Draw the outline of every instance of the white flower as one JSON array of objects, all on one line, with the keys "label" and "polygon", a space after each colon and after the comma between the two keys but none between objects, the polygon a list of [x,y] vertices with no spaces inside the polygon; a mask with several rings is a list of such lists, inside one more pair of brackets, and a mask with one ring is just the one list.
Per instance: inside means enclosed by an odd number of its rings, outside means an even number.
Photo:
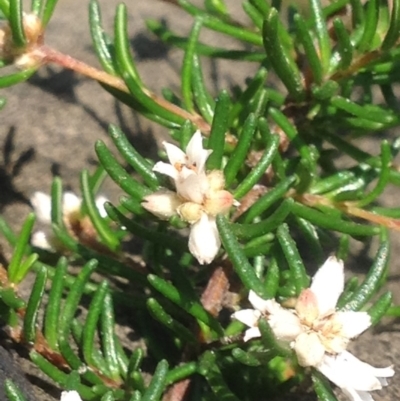
[{"label": "white flower", "polygon": [[63,391],[61,394],[61,396],[60,401],[82,401],[82,400],[78,392],[76,391]]},{"label": "white flower", "polygon": [[365,312],[343,311],[337,311],[336,306],[338,299],[344,288],[344,281],[343,262],[331,256],[316,273],[310,287],[302,291],[297,301],[294,309],[285,309],[272,299],[264,300],[251,291],[249,295],[249,301],[255,309],[247,309],[235,312],[232,316],[249,327],[244,336],[245,341],[260,336],[258,322],[261,317],[267,319],[274,333],[278,339],[288,341],[295,352],[300,365],[306,367],[314,367],[340,388],[353,401],[374,401],[369,392],[380,389],[387,384],[386,378],[394,376],[394,371],[392,367],[382,368],[375,368],[359,360],[346,350],[349,341],[365,331],[371,324],[370,316]]},{"label": "white flower", "polygon": [[[57,243],[50,230],[51,222],[51,198],[48,194],[38,191],[33,194],[30,200],[31,203],[38,221],[48,227],[41,231],[37,231],[33,233],[31,240],[32,245],[42,249],[51,250],[57,247]],[[81,209],[82,199],[78,197],[72,192],[64,192],[62,200],[62,206],[63,220],[67,228],[73,231],[73,228],[80,222],[81,216]],[[103,204],[109,200],[103,196],[98,196],[95,202],[101,216],[104,217],[107,215]]]},{"label": "white flower", "polygon": [[216,170],[206,173],[205,166],[208,157],[212,151],[203,148],[200,131],[196,131],[186,149],[186,153],[174,145],[163,142],[170,163],[159,162],[154,166],[153,170],[172,178],[176,191],[174,192],[163,189],[145,197],[142,204],[145,209],[162,219],[167,219],[177,214],[185,221],[191,225],[189,240],[189,250],[196,257],[200,264],[209,264],[217,254],[221,244],[215,220],[216,215],[220,213],[227,213],[231,206],[235,204],[232,194],[224,189],[225,183],[222,171]]}]

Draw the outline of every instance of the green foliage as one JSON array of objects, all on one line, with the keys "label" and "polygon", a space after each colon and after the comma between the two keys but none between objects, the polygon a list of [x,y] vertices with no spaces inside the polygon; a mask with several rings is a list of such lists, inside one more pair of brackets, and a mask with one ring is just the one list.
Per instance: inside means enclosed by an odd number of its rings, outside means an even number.
[{"label": "green foliage", "polygon": [[[400,173],[393,162],[400,149],[400,141],[386,130],[400,125],[395,88],[400,76],[399,26],[400,22],[400,0],[393,0],[393,8],[376,0],[366,2],[337,0],[324,7],[319,0],[309,0],[308,14],[292,8],[288,21],[282,19],[285,14],[264,0],[242,1],[242,5],[251,25],[242,25],[231,17],[227,1],[205,0],[203,9],[186,0],[178,0],[176,4],[194,18],[189,37],[180,37],[159,22],[147,21],[148,28],[167,44],[183,49],[180,96],[165,88],[162,98],[150,91],[140,76],[129,46],[127,8],[122,4],[116,8],[113,33],[103,30],[99,2],[90,0],[89,23],[94,49],[104,72],[90,77],[99,81],[105,90],[136,112],[166,128],[184,150],[198,128],[206,138],[204,148],[212,150],[206,169],[223,171],[225,187],[240,204],[223,214],[214,215],[222,246],[211,265],[200,267],[190,252],[185,232],[179,230],[189,225],[178,213],[163,222],[148,211],[145,204],[148,196],[161,189],[174,190],[172,183],[153,171],[156,160],[147,160],[130,142],[120,128],[110,124],[109,135],[116,149],[111,149],[101,140],[94,145],[101,166],[94,173],[84,170],[80,176],[82,204],[72,225],[64,210],[62,178],[55,177],[51,190],[51,250],[46,252],[29,244],[36,216],[29,213],[18,236],[0,217],[0,231],[13,248],[13,254],[0,277],[0,319],[11,328],[22,328],[13,340],[30,345],[30,359],[61,388],[78,391],[84,400],[115,400],[156,401],[186,382],[193,400],[258,400],[258,394],[283,397],[285,391],[299,383],[307,373],[298,364],[288,344],[276,338],[267,318],[259,320],[260,339],[243,344],[243,325],[226,317],[240,307],[249,291],[290,304],[310,283],[308,260],[314,270],[333,249],[344,260],[353,241],[381,242],[377,253],[361,284],[354,278],[349,279],[338,305],[341,310],[367,310],[374,325],[385,315],[400,316],[399,306],[392,306],[392,295],[386,291],[376,300],[376,294],[385,284],[389,263],[389,242],[387,228],[399,230],[400,209],[380,206],[380,198],[389,184],[400,187]],[[234,91],[210,92],[202,67],[202,56],[259,63],[257,73]],[[0,9],[11,29],[13,54],[3,54],[2,66],[17,63],[14,51],[29,53],[21,0],[0,0]],[[116,204],[105,203],[106,217],[95,204],[98,191],[104,178],[111,177],[123,194]],[[203,28],[224,34],[241,43],[235,51],[200,42]],[[140,340],[125,348],[114,329],[121,316],[114,309],[130,319],[129,324]],[[57,0],[32,0],[31,12],[41,18],[43,29],[50,22]],[[336,401],[328,382],[318,371],[310,373],[319,400]],[[0,77],[0,88],[27,80],[40,65]],[[36,276],[29,299],[25,302],[18,293],[18,284],[32,271]],[[360,149],[353,140],[370,136],[380,143],[376,155]],[[131,235],[143,250],[139,267],[125,250]],[[5,383],[10,401],[24,401],[24,397],[12,382]],[[346,9],[351,21],[346,24],[340,16]],[[42,62],[56,62],[50,51]],[[377,103],[376,90],[380,90],[384,98]],[[345,168],[342,163],[344,157],[353,161]],[[237,296],[229,300],[228,286]],[[85,304],[85,317],[78,315]]]}]

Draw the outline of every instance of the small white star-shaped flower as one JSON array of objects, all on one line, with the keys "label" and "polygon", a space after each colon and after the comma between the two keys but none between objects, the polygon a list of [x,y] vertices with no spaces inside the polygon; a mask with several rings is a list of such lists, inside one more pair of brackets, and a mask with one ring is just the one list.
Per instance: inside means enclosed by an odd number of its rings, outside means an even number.
[{"label": "small white star-shaped flower", "polygon": [[244,337],[245,341],[261,336],[258,326],[259,319],[263,318],[267,319],[277,339],[288,341],[295,352],[300,365],[306,367],[313,367],[318,370],[341,389],[353,401],[374,401],[369,392],[380,389],[387,384],[386,378],[394,376],[394,371],[392,367],[382,368],[375,368],[370,365],[359,360],[346,350],[348,343],[368,328],[371,324],[371,319],[367,312],[342,311],[336,311],[336,304],[344,288],[344,279],[343,262],[331,256],[316,273],[310,287],[302,291],[296,303],[294,310],[284,308],[273,299],[264,300],[250,290],[249,299],[254,309],[241,310],[233,314],[233,317],[248,326]]},{"label": "small white star-shaped flower", "polygon": [[215,220],[216,215],[220,213],[227,213],[231,206],[235,204],[232,194],[224,189],[225,183],[222,171],[216,170],[206,173],[205,166],[208,157],[212,151],[203,148],[202,139],[200,131],[196,131],[186,149],[186,153],[174,145],[163,142],[170,163],[159,162],[154,166],[153,170],[172,178],[176,192],[163,189],[145,197],[142,203],[144,208],[161,219],[168,219],[177,214],[185,221],[191,225],[189,240],[189,250],[201,264],[210,264],[217,254],[221,243]]}]

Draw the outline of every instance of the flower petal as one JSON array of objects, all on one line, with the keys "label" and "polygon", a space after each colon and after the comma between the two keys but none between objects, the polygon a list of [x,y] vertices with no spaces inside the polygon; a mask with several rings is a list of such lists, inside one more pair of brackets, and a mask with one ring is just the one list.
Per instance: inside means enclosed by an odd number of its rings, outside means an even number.
[{"label": "flower petal", "polygon": [[312,332],[310,333],[301,333],[295,340],[294,348],[300,366],[306,367],[315,366],[319,365],[323,359],[325,353],[325,349],[320,340],[317,333]]},{"label": "flower petal", "polygon": [[30,199],[30,201],[34,209],[35,214],[38,220],[42,223],[51,224],[51,199],[49,195],[39,191],[34,193]]},{"label": "flower petal", "polygon": [[221,243],[215,219],[208,216],[207,214],[203,213],[199,221],[192,225],[191,227],[189,239],[189,249],[192,254],[198,260],[200,264],[209,264],[215,257],[219,250]]},{"label": "flower petal", "polygon": [[344,272],[343,261],[339,260],[335,257],[331,255],[327,260],[319,269],[314,276],[310,288],[315,295],[317,299],[320,317],[326,316],[326,315],[335,311],[336,306],[338,299],[344,288]]},{"label": "flower petal", "polygon": [[251,328],[246,330],[245,334],[243,338],[244,342],[246,342],[254,338],[262,337],[261,336],[261,334],[258,328],[259,327],[253,327]]},{"label": "flower petal", "polygon": [[170,177],[174,180],[176,181],[177,180],[179,176],[179,172],[170,164],[162,162],[158,162],[153,166],[153,171],[166,175]]},{"label": "flower petal", "polygon": [[180,199],[174,192],[166,190],[160,190],[143,198],[143,202],[141,204],[146,210],[155,215],[161,219],[168,219],[176,214],[178,208],[181,203]]},{"label": "flower petal", "polygon": [[267,312],[272,313],[277,310],[282,308],[275,300],[271,300],[271,299],[266,300],[257,295],[253,290],[250,290],[249,293],[248,299],[252,306],[257,310],[264,314]]},{"label": "flower petal", "polygon": [[192,137],[188,144],[186,149],[186,153],[190,166],[196,166],[196,173],[200,174],[205,172],[205,164],[207,159],[212,152],[212,150],[208,150],[203,148],[201,132],[197,130]]},{"label": "flower petal", "polygon": [[340,311],[335,313],[334,318],[342,325],[341,334],[347,338],[351,339],[359,335],[367,329],[372,324],[370,316],[367,312],[356,312],[352,311],[340,312]]},{"label": "flower petal", "polygon": [[175,145],[172,144],[165,141],[164,140],[163,145],[165,148],[170,164],[175,168],[177,164],[181,165],[185,164],[187,160],[186,155],[180,148]]},{"label": "flower petal", "polygon": [[258,320],[260,319],[261,315],[261,314],[258,310],[250,309],[244,309],[236,312],[232,314],[232,318],[233,318],[239,321],[249,327],[257,327]]},{"label": "flower petal", "polygon": [[362,392],[377,390],[381,389],[384,384],[382,378],[391,377],[394,375],[394,371],[392,367],[384,368],[375,368],[368,364],[361,361],[349,352],[348,351],[344,351],[336,356],[325,355],[323,361],[317,368],[318,370],[339,387],[347,389],[353,389]]},{"label": "flower petal", "polygon": [[303,329],[299,319],[292,311],[282,308],[275,313],[269,316],[268,321],[274,333],[277,338],[286,341],[293,341],[298,336],[302,333]]},{"label": "flower petal", "polygon": [[61,393],[61,397],[60,401],[82,401],[82,400],[78,392],[76,391],[64,391]]},{"label": "flower petal", "polygon": [[[195,203],[202,204],[204,199],[205,194],[208,189],[208,183],[205,174],[197,174],[193,172],[186,175],[187,176],[180,175],[179,179],[176,182],[176,187],[178,195],[187,200]],[[188,170],[184,168],[184,172]]]},{"label": "flower petal", "polygon": [[43,231],[37,231],[32,234],[31,239],[31,244],[36,247],[41,249],[48,250],[48,251],[52,250],[52,247],[48,239],[48,235]]}]

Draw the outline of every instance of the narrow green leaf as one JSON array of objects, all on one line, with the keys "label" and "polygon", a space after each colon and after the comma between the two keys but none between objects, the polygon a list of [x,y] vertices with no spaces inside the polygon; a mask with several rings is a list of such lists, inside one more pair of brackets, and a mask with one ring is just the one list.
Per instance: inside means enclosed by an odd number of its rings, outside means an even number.
[{"label": "narrow green leaf", "polygon": [[247,366],[256,367],[260,366],[261,362],[249,352],[247,352],[239,348],[234,348],[232,351],[232,356],[239,362]]},{"label": "narrow green leaf", "polygon": [[201,114],[205,120],[209,123],[211,123],[213,119],[215,107],[215,101],[212,96],[208,92],[205,84],[201,66],[201,62],[200,57],[194,53],[192,63],[192,85],[194,100]]},{"label": "narrow green leaf", "polygon": [[30,68],[13,74],[1,77],[0,78],[0,88],[4,88],[12,86],[25,81],[31,77],[37,70],[37,68]]},{"label": "narrow green leaf", "polygon": [[200,17],[196,17],[190,33],[189,38],[188,45],[186,49],[182,65],[181,78],[181,83],[183,102],[185,107],[188,111],[193,112],[194,108],[192,92],[192,67],[195,50],[203,24],[203,19]]},{"label": "narrow green leaf", "polygon": [[362,36],[358,44],[358,50],[362,53],[371,50],[372,46],[374,42],[373,40],[377,30],[379,15],[380,4],[379,0],[369,0],[366,6],[366,11],[365,15],[364,28]]},{"label": "narrow green leaf", "polygon": [[52,16],[58,1],[59,0],[47,0],[45,5],[44,6],[43,14],[42,19],[43,26],[46,27]]},{"label": "narrow green leaf", "polygon": [[96,342],[96,333],[103,307],[104,299],[108,290],[108,281],[103,281],[99,286],[92,299],[89,307],[82,333],[82,351],[84,359],[87,365],[95,367],[101,371],[103,375],[109,376],[109,371],[107,363],[102,356],[95,352]]},{"label": "narrow green leaf", "polygon": [[36,278],[32,290],[27,306],[23,324],[23,331],[24,339],[29,343],[34,343],[36,338],[37,326],[37,321],[39,310],[43,297],[47,280],[47,269],[41,267],[37,272]]},{"label": "narrow green leaf", "polygon": [[256,223],[242,224],[233,224],[232,227],[233,232],[241,239],[249,239],[263,235],[269,233],[277,228],[286,218],[291,211],[291,209],[294,203],[294,200],[290,198],[284,200],[281,204],[267,219],[260,221]]},{"label": "narrow green leaf", "polygon": [[138,182],[131,177],[115,158],[104,143],[103,141],[97,141],[95,145],[95,149],[98,157],[100,161],[111,178],[128,194],[134,198],[140,201],[144,198],[143,197],[150,194],[151,190]]},{"label": "narrow green leaf", "polygon": [[234,193],[234,198],[239,199],[246,195],[261,178],[265,174],[267,169],[272,162],[275,156],[278,151],[280,139],[278,135],[270,135],[268,145],[267,143],[266,149],[256,166],[251,171],[247,176],[239,185],[236,189]]},{"label": "narrow green leaf", "polygon": [[257,276],[253,267],[249,262],[239,244],[232,230],[231,225],[225,216],[219,215],[217,217],[217,225],[223,246],[229,257],[237,274],[246,288],[255,291],[260,297],[266,298],[266,291],[263,285]]},{"label": "narrow green leaf", "polygon": [[[31,351],[29,355],[32,362],[46,375],[57,383],[64,388],[67,383],[69,376],[68,374],[63,372],[42,356],[36,351]],[[76,389],[81,397],[86,400],[90,401],[94,400],[99,397],[93,392],[92,388],[85,385],[80,384]]]},{"label": "narrow green leaf", "polygon": [[35,221],[35,215],[31,212],[27,217],[23,225],[19,236],[16,244],[14,250],[11,260],[8,267],[8,275],[10,283],[18,283],[18,279],[26,273],[23,271],[20,272],[20,268],[22,261],[24,255],[29,245],[29,241]]},{"label": "narrow green leaf", "polygon": [[34,15],[40,16],[40,14],[43,4],[43,0],[32,0],[31,5],[31,13],[36,14]]},{"label": "narrow green leaf", "polygon": [[222,335],[222,329],[218,321],[208,312],[204,308],[199,301],[192,298],[183,298],[181,293],[174,286],[163,279],[154,275],[148,275],[148,280],[152,287],[162,294],[168,299],[183,309],[188,313],[205,324],[216,332],[220,335]]},{"label": "narrow green leaf", "polygon": [[272,8],[267,18],[264,22],[263,31],[263,37],[264,45],[269,61],[272,65],[276,73],[282,81],[288,90],[290,94],[297,102],[304,98],[304,90],[303,79],[291,56],[281,42],[278,27],[278,20],[279,16],[277,10]]},{"label": "narrow green leaf", "polygon": [[310,8],[313,26],[315,29],[318,42],[319,46],[319,52],[321,60],[322,67],[325,74],[328,72],[330,60],[331,52],[331,46],[329,34],[327,25],[323,14],[322,5],[320,0],[310,0]]},{"label": "narrow green leaf", "polygon": [[382,51],[390,50],[396,43],[399,37],[400,33],[400,0],[392,0],[392,9],[391,16],[390,25],[382,44]]},{"label": "narrow green leaf", "polygon": [[155,173],[152,171],[153,165],[142,156],[140,154],[130,143],[128,139],[124,133],[117,127],[112,124],[109,127],[109,133],[111,138],[119,151],[126,161],[134,168],[137,173],[139,173],[145,183],[150,189],[155,190],[159,185],[158,179]]},{"label": "narrow green leaf", "polygon": [[101,323],[101,328],[103,352],[104,358],[111,378],[117,381],[120,379],[120,354],[122,354],[123,362],[123,366],[126,366],[128,362],[125,353],[122,348],[120,349],[118,340],[117,339],[115,331],[115,316],[112,297],[109,288],[105,295],[102,308]]},{"label": "narrow green leaf", "polygon": [[317,52],[314,45],[314,39],[311,34],[304,19],[299,13],[294,16],[294,21],[297,32],[298,38],[302,45],[304,49],[305,55],[310,66],[311,71],[313,75],[314,82],[319,85],[323,82],[323,68]]},{"label": "narrow green leaf", "polygon": [[338,52],[340,56],[340,69],[345,69],[349,67],[353,58],[353,46],[350,37],[342,20],[338,17],[333,20],[333,24],[337,40]]},{"label": "narrow green leaf", "polygon": [[388,142],[384,140],[381,143],[381,169],[378,181],[374,189],[369,193],[364,195],[364,196],[361,200],[357,202],[357,207],[363,207],[367,205],[377,199],[383,192],[388,184],[390,175],[390,171],[392,164],[391,150]]},{"label": "narrow green leaf", "polygon": [[10,379],[6,378],[4,382],[4,390],[7,397],[9,401],[27,401],[24,395],[20,390],[16,384]]},{"label": "narrow green leaf", "polygon": [[266,299],[271,299],[276,297],[276,294],[279,287],[280,278],[280,274],[279,267],[277,261],[274,257],[272,257],[268,266],[267,272],[265,276],[264,286],[265,288]]},{"label": "narrow green leaf", "polygon": [[225,139],[225,135],[229,127],[229,119],[228,119],[230,107],[230,97],[227,91],[223,90],[219,95],[216,101],[216,106],[210,134],[208,142],[208,148],[213,150],[207,161],[207,168],[211,170],[221,168],[222,158],[224,153]]},{"label": "narrow green leaf", "polygon": [[58,326],[61,307],[61,302],[64,285],[64,277],[67,273],[68,263],[66,257],[61,257],[58,262],[55,271],[55,273],[52,279],[52,285],[50,291],[44,319],[44,331],[45,337],[51,349],[58,350]]},{"label": "narrow green leaf", "polygon": [[97,0],[91,0],[89,4],[89,23],[91,35],[92,40],[95,51],[100,62],[102,66],[105,71],[112,75],[116,75],[117,73],[113,59],[113,55],[111,51],[112,47],[109,39],[106,35],[102,26],[102,20],[100,6]]},{"label": "narrow green leaf", "polygon": [[116,59],[121,70],[122,76],[132,95],[137,101],[151,112],[159,116],[180,126],[185,122],[183,118],[159,105],[146,93],[140,80],[136,67],[130,54],[129,43],[129,39],[127,33],[127,13],[125,4],[121,4],[117,7],[117,11],[115,19],[115,41]]},{"label": "narrow green leaf", "polygon": [[18,269],[18,271],[13,282],[16,284],[20,283],[26,276],[35,263],[38,259],[39,255],[35,253],[33,253],[28,256],[20,265]]},{"label": "narrow green leaf", "polygon": [[291,208],[292,213],[309,221],[313,224],[319,227],[355,236],[370,236],[379,234],[380,228],[375,226],[371,226],[355,223],[347,220],[337,219],[333,219],[330,215],[308,207],[296,202],[294,202]]},{"label": "narrow green leaf", "polygon": [[0,0],[0,9],[4,16],[7,20],[9,19],[10,9],[10,4],[8,0]]},{"label": "narrow green leaf", "polygon": [[237,143],[235,148],[233,152],[230,156],[228,162],[224,168],[224,172],[226,187],[230,187],[244,163],[248,154],[257,125],[257,121],[254,114],[252,112],[247,118],[244,124]]},{"label": "narrow green leaf", "polygon": [[263,24],[263,16],[258,12],[260,11],[249,2],[245,0],[242,4],[242,7],[245,12],[252,21],[255,26],[256,27],[260,30],[262,30]]},{"label": "narrow green leaf", "polygon": [[175,383],[195,374],[197,371],[197,362],[189,362],[172,369],[167,373],[165,383],[168,385]]},{"label": "narrow green leaf", "polygon": [[159,401],[165,387],[166,376],[168,372],[168,368],[169,366],[167,360],[163,360],[159,362],[149,385],[145,392],[143,394],[141,401]]},{"label": "narrow green leaf", "polygon": [[24,47],[27,43],[27,41],[23,24],[23,9],[22,0],[9,0],[9,22],[11,29],[12,33],[13,43],[16,47],[20,48]]},{"label": "narrow green leaf", "polygon": [[157,300],[153,298],[149,298],[147,301],[147,306],[149,310],[153,317],[170,330],[179,338],[185,343],[196,344],[197,340],[194,335],[184,326],[178,322],[169,314],[165,310],[162,306]]},{"label": "narrow green leaf", "polygon": [[11,287],[3,287],[1,288],[0,289],[0,298],[2,302],[9,307],[13,309],[17,310],[26,306],[25,301],[18,296],[15,292],[15,290]]},{"label": "narrow green leaf", "polygon": [[295,286],[297,295],[299,295],[301,291],[309,286],[310,280],[297,248],[296,245],[289,232],[289,228],[287,224],[282,224],[277,231],[277,237],[284,254],[289,266],[291,273],[292,278]]},{"label": "narrow green leaf", "polygon": [[111,250],[115,252],[119,249],[120,243],[114,232],[110,228],[106,220],[102,217],[98,208],[92,192],[90,187],[89,174],[87,170],[83,170],[81,173],[81,190],[85,207],[92,223],[94,227],[102,242]]},{"label": "narrow green leaf", "polygon": [[362,284],[357,288],[342,310],[347,310],[356,311],[362,308],[376,292],[382,281],[387,273],[389,254],[389,244],[387,240],[382,242],[376,256],[373,264]]},{"label": "narrow green leaf", "polygon": [[368,309],[368,313],[370,316],[372,325],[373,325],[377,324],[386,313],[391,306],[393,301],[393,297],[392,293],[389,291],[381,295],[379,299]]},{"label": "narrow green leaf", "polygon": [[331,388],[328,381],[326,380],[324,376],[315,370],[313,370],[312,376],[313,386],[316,393],[320,401],[338,401]]},{"label": "narrow green leaf", "polygon": [[242,221],[245,223],[251,223],[255,218],[260,216],[270,207],[276,202],[280,199],[284,197],[289,190],[291,186],[295,183],[297,178],[294,176],[290,176],[279,182],[274,188],[270,189],[254,203],[246,213]]}]

